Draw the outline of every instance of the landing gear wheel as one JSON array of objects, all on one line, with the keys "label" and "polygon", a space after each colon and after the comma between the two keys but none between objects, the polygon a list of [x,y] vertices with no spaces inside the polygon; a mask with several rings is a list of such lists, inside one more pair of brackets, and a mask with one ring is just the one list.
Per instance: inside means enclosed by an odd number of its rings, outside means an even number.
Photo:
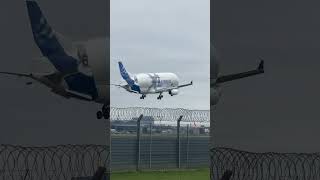
[{"label": "landing gear wheel", "polygon": [[102,112],[104,119],[109,119],[110,115],[109,116],[110,111],[109,113],[109,108],[105,105],[103,105],[102,110]]},{"label": "landing gear wheel", "polygon": [[161,100],[163,97],[164,96],[160,94],[157,98],[159,100]]},{"label": "landing gear wheel", "polygon": [[96,114],[97,119],[102,119],[103,115],[102,111],[98,111]]},{"label": "landing gear wheel", "polygon": [[103,111],[103,115],[104,119],[109,119],[109,114],[106,110],[104,113]]},{"label": "landing gear wheel", "polygon": [[140,98],[141,99],[143,99],[147,96],[143,94]]},{"label": "landing gear wheel", "polygon": [[107,105],[104,104],[100,111],[99,110],[96,114],[97,119],[103,119],[101,118],[108,119],[110,118],[110,113],[109,115],[110,111]]}]

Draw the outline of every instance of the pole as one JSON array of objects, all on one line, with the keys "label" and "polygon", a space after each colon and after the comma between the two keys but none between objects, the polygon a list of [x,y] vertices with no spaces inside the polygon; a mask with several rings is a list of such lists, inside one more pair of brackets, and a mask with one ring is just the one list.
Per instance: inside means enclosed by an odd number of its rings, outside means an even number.
[{"label": "pole", "polygon": [[142,114],[141,114],[138,119],[137,122],[137,153],[136,155],[137,159],[136,170],[139,171],[140,167],[140,158],[141,160],[140,153],[141,149],[140,148],[140,139],[141,135],[140,130],[141,129],[140,122],[143,116]]},{"label": "pole", "polygon": [[108,113],[110,118],[106,119],[106,135],[107,139],[106,146],[106,163],[105,161],[106,165],[105,164],[106,172],[106,178],[109,179],[110,179],[111,171],[111,120],[109,112],[110,114],[110,107],[108,106],[103,108],[107,108]]},{"label": "pole", "polygon": [[149,167],[151,170],[152,166],[152,125],[150,122],[150,135],[149,150]]},{"label": "pole", "polygon": [[180,146],[180,123],[182,119],[183,116],[180,116],[177,121],[177,156],[178,154],[177,161],[177,167],[180,168],[181,166],[181,160],[180,162],[181,158],[181,154],[180,151],[181,153]]},{"label": "pole", "polygon": [[186,157],[187,155],[186,160],[187,165],[186,166],[188,169],[189,165],[189,123],[187,126],[187,144]]},{"label": "pole", "polygon": [[209,140],[210,138],[209,149],[209,154],[210,158],[209,156],[210,162],[210,180],[213,180],[214,173],[213,170],[213,159],[214,153],[213,155],[214,141],[214,118],[213,114],[214,116],[213,110],[214,112],[214,106],[210,106],[211,110],[210,108],[210,135]]}]

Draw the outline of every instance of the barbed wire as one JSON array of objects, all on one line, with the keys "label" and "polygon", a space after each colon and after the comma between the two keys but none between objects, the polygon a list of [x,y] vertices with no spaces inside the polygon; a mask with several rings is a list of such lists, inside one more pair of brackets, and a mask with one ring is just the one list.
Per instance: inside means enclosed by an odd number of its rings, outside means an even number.
[{"label": "barbed wire", "polygon": [[311,180],[320,180],[320,153],[276,153],[272,152],[264,153],[256,153],[243,151],[227,148],[212,148],[210,154],[211,152],[211,179],[217,180],[221,178],[224,172],[228,171],[232,171],[232,175],[231,179],[242,180]]},{"label": "barbed wire", "polygon": [[[0,145],[0,179],[5,180],[36,180],[40,179],[59,180],[69,180],[73,177],[85,177],[92,176],[99,166],[106,166],[109,162],[109,154],[108,147],[103,145],[95,145],[63,145],[43,147],[29,147],[10,145]],[[320,180],[320,153],[276,153],[272,152],[264,153],[257,153],[237,150],[225,147],[211,149],[211,179],[220,179],[223,173],[228,170],[232,171],[232,175],[231,179],[244,180],[287,180],[291,179],[298,180]]]},{"label": "barbed wire", "polygon": [[0,145],[0,180],[42,180],[46,179],[51,180],[69,180],[74,177],[85,177],[92,176],[99,166],[105,167],[109,162],[109,152],[107,146],[99,145],[63,145],[43,147],[27,147],[11,145]]},{"label": "barbed wire", "polygon": [[177,121],[177,119],[181,116],[183,116],[182,121],[185,122],[210,122],[210,111],[208,110],[191,110],[179,108],[180,109],[162,108],[164,109],[158,108],[134,107],[122,108],[111,107],[110,110],[110,119],[113,120],[131,120],[132,118],[136,118],[140,116],[141,114],[144,116],[152,116],[155,120],[168,121]]}]

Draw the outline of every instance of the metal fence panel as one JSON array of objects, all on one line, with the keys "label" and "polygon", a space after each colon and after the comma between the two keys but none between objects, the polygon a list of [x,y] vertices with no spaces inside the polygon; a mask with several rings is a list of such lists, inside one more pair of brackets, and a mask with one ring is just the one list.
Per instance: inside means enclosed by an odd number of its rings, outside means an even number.
[{"label": "metal fence panel", "polygon": [[[177,163],[178,158],[177,147],[177,136],[153,136],[151,140],[150,136],[143,135],[141,138],[140,149],[141,149],[140,160],[140,169],[167,169],[178,168]],[[209,156],[208,149],[209,137],[205,136],[193,137],[189,137],[189,143],[187,142],[187,138],[183,136],[181,139],[181,153],[180,151],[181,168],[205,168],[209,166]],[[112,136],[112,142],[111,165],[113,171],[116,170],[134,170],[136,167],[136,157],[137,145],[135,136]]]}]

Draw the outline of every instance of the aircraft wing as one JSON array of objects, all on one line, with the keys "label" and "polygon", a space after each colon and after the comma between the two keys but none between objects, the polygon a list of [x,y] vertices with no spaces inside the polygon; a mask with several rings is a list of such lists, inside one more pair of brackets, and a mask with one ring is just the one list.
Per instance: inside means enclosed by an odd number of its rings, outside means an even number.
[{"label": "aircraft wing", "polygon": [[23,77],[33,78],[32,79],[34,78],[32,74],[17,73],[11,72],[0,72],[0,74],[10,75],[14,76]]},{"label": "aircraft wing", "polygon": [[187,84],[183,84],[176,87],[162,88],[157,88],[156,91],[157,93],[169,91],[175,89],[177,89],[188,86],[193,85],[193,81],[191,81],[191,82]]},{"label": "aircraft wing", "polygon": [[[38,79],[31,74],[22,73],[8,72],[1,72],[0,70],[0,74],[14,76],[20,77],[24,77],[29,78],[34,80],[39,81]],[[33,83],[32,82],[28,82],[25,84],[29,85]]]},{"label": "aircraft wing", "polygon": [[193,85],[193,81],[189,82],[191,83],[179,85],[178,88],[180,88],[188,86]]},{"label": "aircraft wing", "polygon": [[256,75],[264,73],[264,62],[265,61],[261,60],[258,67],[257,68],[257,69],[245,72],[233,74],[229,75],[219,76],[216,81],[215,83],[224,83],[226,82],[235,80],[247,77]]}]

